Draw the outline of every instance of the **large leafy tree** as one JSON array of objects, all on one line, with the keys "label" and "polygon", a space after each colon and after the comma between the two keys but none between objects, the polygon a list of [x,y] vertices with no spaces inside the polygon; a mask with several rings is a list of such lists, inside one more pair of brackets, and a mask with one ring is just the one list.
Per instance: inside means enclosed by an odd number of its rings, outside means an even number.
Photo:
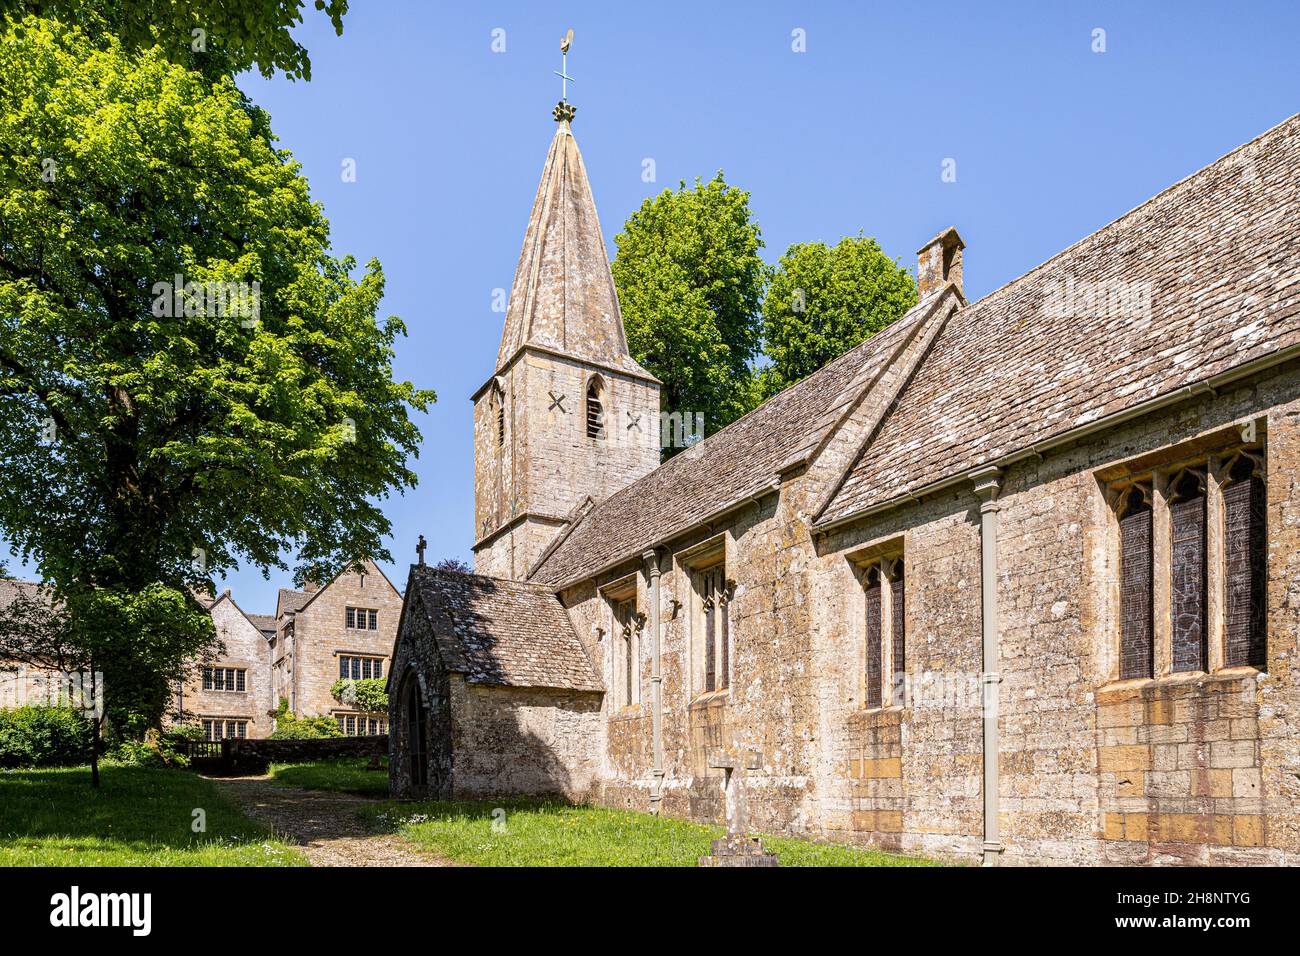
[{"label": "large leafy tree", "polygon": [[[94,661],[105,673],[110,714],[114,694],[143,679],[156,703],[167,679],[212,637],[190,592],[245,560],[267,571],[290,549],[307,561],[338,567],[358,556],[387,557],[380,543],[390,526],[375,500],[416,484],[407,457],[416,453],[419,434],[407,413],[426,408],[434,394],[392,379],[393,342],[405,331],[400,319],[375,317],[385,281],[376,261],[354,278],[355,262],[330,253],[327,222],[291,156],[275,147],[267,115],[249,105],[228,77],[212,82],[152,49],[132,54],[114,36],[91,38],[79,29],[30,18],[0,38],[0,448],[0,529],[83,623],[104,616]],[[174,625],[178,641],[151,634]],[[239,291],[242,309],[220,292]]]},{"label": "large leafy tree", "polygon": [[[85,0],[0,0],[0,15],[15,19],[33,15],[81,26],[90,34],[113,33],[129,53],[154,47],[174,61],[184,63],[212,75],[223,72],[233,73],[255,67],[268,77],[278,70],[291,77],[310,79],[310,62],[307,52],[292,36],[290,30],[303,22],[304,0],[100,0],[91,4]],[[341,35],[349,0],[313,0],[313,7],[327,16],[336,33]]]},{"label": "large leafy tree", "polygon": [[725,425],[753,407],[755,391],[751,365],[761,341],[759,310],[767,269],[759,255],[763,240],[749,208],[749,193],[727,185],[720,171],[712,180],[664,192],[645,201],[616,236],[617,254],[612,265],[632,355],[663,382],[661,405],[667,413],[704,414],[708,432]]},{"label": "large leafy tree", "polygon": [[760,373],[760,391],[765,398],[802,379],[904,315],[918,300],[911,274],[883,252],[874,238],[846,237],[833,247],[820,242],[795,244],[780,259],[762,306],[764,351],[772,363]]}]

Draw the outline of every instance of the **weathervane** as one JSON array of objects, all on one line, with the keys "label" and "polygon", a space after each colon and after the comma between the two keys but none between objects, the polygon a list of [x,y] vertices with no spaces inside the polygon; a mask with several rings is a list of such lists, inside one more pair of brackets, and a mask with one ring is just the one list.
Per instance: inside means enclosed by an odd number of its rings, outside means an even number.
[{"label": "weathervane", "polygon": [[574,31],[570,28],[562,39],[560,46],[562,54],[562,67],[560,71],[555,71],[556,75],[560,76],[562,80],[562,99],[553,112],[554,118],[559,122],[572,120],[576,112],[576,108],[567,102],[567,83],[575,80],[567,74],[567,53],[571,45]]}]

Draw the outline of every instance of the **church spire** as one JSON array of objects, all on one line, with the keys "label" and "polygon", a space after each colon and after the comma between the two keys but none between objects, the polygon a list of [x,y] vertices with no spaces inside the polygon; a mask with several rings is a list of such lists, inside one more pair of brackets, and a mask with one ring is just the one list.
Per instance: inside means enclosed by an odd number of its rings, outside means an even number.
[{"label": "church spire", "polygon": [[600,224],[585,167],[570,125],[577,108],[562,99],[552,111],[558,125],[551,142],[527,227],[511,291],[497,365],[500,372],[522,348],[531,345],[647,377],[648,373],[631,358]]}]

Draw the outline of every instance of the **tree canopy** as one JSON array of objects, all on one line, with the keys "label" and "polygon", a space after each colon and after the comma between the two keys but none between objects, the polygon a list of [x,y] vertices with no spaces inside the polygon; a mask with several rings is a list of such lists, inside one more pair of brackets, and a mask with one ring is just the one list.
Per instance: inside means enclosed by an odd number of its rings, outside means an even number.
[{"label": "tree canopy", "polygon": [[724,426],[753,407],[754,383],[751,364],[758,352],[761,336],[759,309],[767,270],[758,252],[764,243],[749,208],[749,193],[728,186],[720,171],[712,180],[665,191],[645,201],[616,237],[617,253],[612,265],[632,356],[662,381],[661,406],[666,413],[704,413],[707,432]]},{"label": "tree canopy", "polygon": [[[250,105],[227,76],[215,82],[170,60],[156,47],[134,53],[113,37],[90,37],[77,27],[29,18],[0,37],[0,445],[0,529],[75,611],[93,606],[121,638],[111,655],[124,663],[148,652],[146,630],[161,626],[168,608],[198,609],[189,592],[247,561],[264,570],[282,566],[281,551],[336,568],[359,556],[388,557],[380,542],[391,528],[375,501],[416,484],[406,460],[417,452],[419,433],[408,413],[426,409],[434,395],[393,378],[394,342],[405,330],[399,318],[376,319],[385,277],[374,260],[354,278],[355,260],[330,254],[328,223],[290,154],[275,147],[267,115]],[[182,613],[175,627],[195,640],[158,652],[154,684],[212,630],[190,635]]]},{"label": "tree canopy", "polygon": [[767,398],[803,378],[887,326],[907,312],[918,300],[911,273],[885,254],[873,238],[845,237],[833,247],[820,242],[793,244],[780,259],[762,305],[764,349],[771,363],[760,375],[762,398]]},{"label": "tree canopy", "polygon": [[[94,4],[79,0],[0,0],[0,15],[16,20],[31,15],[82,27],[89,35],[112,33],[128,53],[155,48],[174,61],[194,67],[210,77],[223,72],[231,74],[255,67],[267,77],[279,70],[291,78],[310,79],[311,65],[307,52],[289,32],[303,21],[302,11],[306,0],[239,0],[238,4],[222,0],[100,0]],[[313,7],[327,16],[337,35],[341,35],[349,0],[314,0]]]}]

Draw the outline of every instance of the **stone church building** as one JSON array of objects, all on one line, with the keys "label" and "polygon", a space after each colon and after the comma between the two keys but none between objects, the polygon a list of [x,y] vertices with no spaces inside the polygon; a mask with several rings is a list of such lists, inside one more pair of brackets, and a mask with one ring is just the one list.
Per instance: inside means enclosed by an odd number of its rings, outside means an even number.
[{"label": "stone church building", "polygon": [[568,106],[562,105],[525,236],[494,372],[474,396],[476,575],[412,567],[389,676],[394,792],[448,797],[544,792],[704,821],[721,819],[725,763],[742,765],[753,827],[987,864],[1300,863],[1300,179],[1300,117],[1291,118],[975,303],[963,295],[963,239],[949,228],[919,250],[919,304],[897,322],[754,411],[660,465],[659,382],[629,356],[613,279]]}]

